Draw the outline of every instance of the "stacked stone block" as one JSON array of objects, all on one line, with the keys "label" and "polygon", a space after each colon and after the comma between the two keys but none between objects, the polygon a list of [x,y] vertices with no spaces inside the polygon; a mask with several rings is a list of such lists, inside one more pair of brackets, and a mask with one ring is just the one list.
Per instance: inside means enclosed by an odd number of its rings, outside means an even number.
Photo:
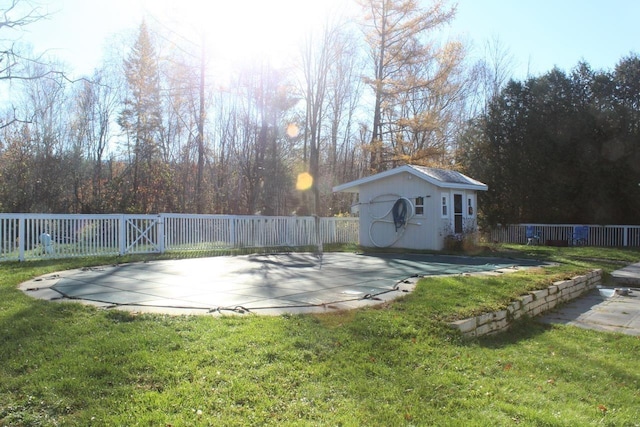
[{"label": "stacked stone block", "polygon": [[556,282],[545,289],[533,291],[520,297],[515,301],[511,302],[505,310],[484,314],[474,317],[457,321],[449,324],[454,328],[459,330],[465,338],[477,337],[497,333],[507,330],[513,322],[524,316],[535,317],[548,311],[563,303],[567,302],[580,296],[594,288],[602,281],[602,270],[598,269],[590,272],[583,276],[577,276],[569,279]]}]

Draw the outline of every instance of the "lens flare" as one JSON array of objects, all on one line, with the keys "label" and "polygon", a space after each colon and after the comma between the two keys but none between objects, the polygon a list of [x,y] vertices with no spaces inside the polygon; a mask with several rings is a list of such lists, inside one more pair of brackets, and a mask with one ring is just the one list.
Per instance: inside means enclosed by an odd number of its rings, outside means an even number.
[{"label": "lens flare", "polygon": [[311,188],[313,184],[313,178],[308,172],[304,172],[300,174],[299,174],[297,178],[296,189],[302,191],[307,190]]},{"label": "lens flare", "polygon": [[298,126],[294,123],[290,123],[287,127],[286,132],[287,136],[291,138],[294,138],[298,136],[300,132],[300,130]]}]

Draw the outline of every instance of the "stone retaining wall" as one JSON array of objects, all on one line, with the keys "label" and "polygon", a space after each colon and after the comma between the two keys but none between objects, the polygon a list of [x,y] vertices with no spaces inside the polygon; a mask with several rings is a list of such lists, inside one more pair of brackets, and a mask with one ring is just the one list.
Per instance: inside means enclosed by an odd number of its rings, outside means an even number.
[{"label": "stone retaining wall", "polygon": [[529,292],[510,304],[507,309],[457,321],[449,325],[459,330],[465,338],[478,337],[501,332],[508,329],[514,321],[524,316],[534,317],[550,310],[563,303],[578,297],[600,284],[602,279],[602,269],[597,269],[583,276],[578,276],[571,279],[555,282],[546,289]]}]

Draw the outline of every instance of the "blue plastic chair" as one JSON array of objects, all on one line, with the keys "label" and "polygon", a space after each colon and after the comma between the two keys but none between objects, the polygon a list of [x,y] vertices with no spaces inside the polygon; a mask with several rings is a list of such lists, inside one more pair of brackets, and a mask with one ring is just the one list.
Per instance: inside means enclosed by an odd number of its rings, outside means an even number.
[{"label": "blue plastic chair", "polygon": [[589,227],[587,226],[575,226],[573,233],[573,246],[582,246],[586,245],[588,241]]},{"label": "blue plastic chair", "polygon": [[541,240],[540,232],[536,232],[536,231],[534,226],[526,226],[526,231],[527,245],[539,245]]}]

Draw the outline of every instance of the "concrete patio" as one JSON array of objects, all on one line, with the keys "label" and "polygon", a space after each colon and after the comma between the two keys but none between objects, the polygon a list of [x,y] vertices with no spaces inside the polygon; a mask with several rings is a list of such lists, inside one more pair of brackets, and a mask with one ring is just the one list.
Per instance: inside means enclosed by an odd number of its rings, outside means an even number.
[{"label": "concrete patio", "polygon": [[[610,274],[613,282],[591,291],[585,295],[567,304],[540,317],[540,321],[544,323],[563,324],[602,331],[623,333],[640,337],[640,263],[629,265]],[[625,290],[625,292],[615,293],[615,289]]]}]

